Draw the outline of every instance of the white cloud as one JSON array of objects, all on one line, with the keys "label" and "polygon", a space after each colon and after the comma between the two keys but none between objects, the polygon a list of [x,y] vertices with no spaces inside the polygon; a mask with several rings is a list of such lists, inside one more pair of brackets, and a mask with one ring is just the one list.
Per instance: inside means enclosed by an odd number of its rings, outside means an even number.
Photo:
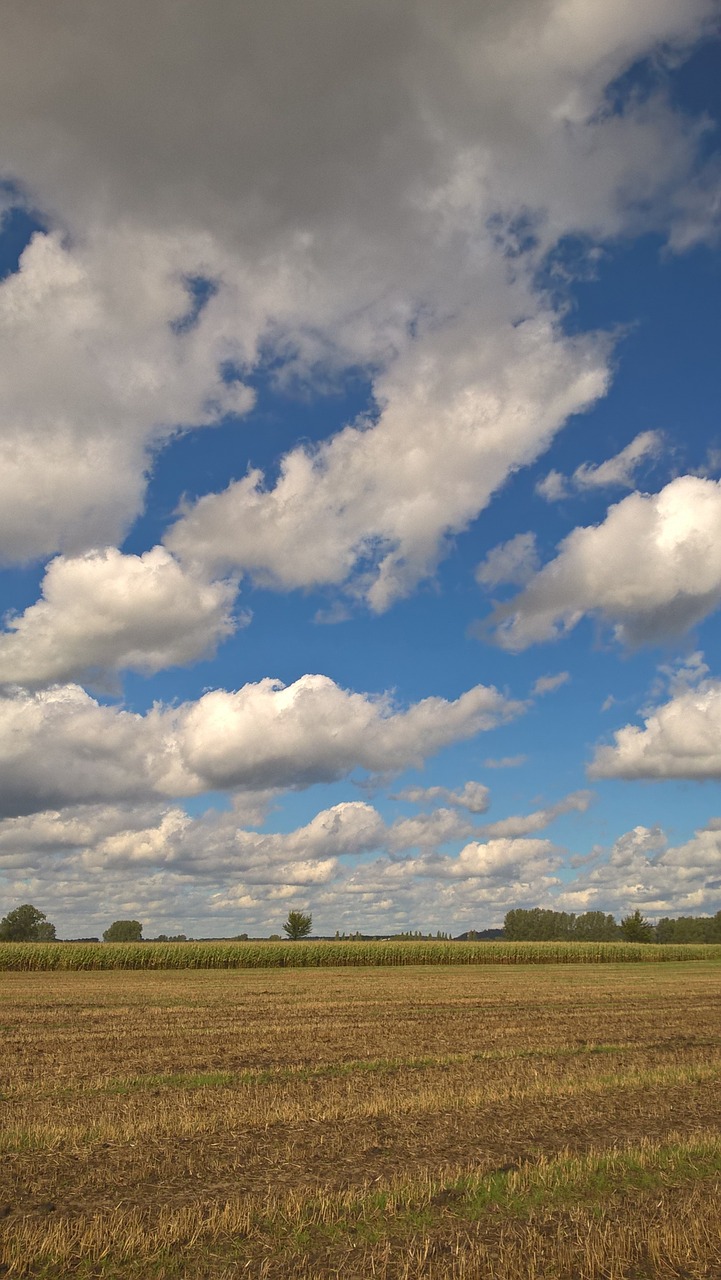
[{"label": "white cloud", "polygon": [[683,655],[670,662],[658,665],[659,681],[654,693],[664,693],[666,685],[671,694],[675,696],[686,691],[702,682],[710,673],[710,669],[701,650]]},{"label": "white cloud", "polygon": [[478,583],[484,586],[492,587],[502,583],[511,583],[523,586],[537,571],[540,563],[534,533],[529,532],[518,534],[508,541],[493,548],[477,567],[475,576]]},{"label": "white cloud", "polygon": [[445,868],[447,873],[459,878],[476,878],[492,880],[522,880],[552,873],[560,865],[561,857],[550,841],[542,839],[532,839],[499,837],[490,839],[485,843],[475,842],[464,846],[457,860],[457,867],[446,863]]},{"label": "white cloud", "polygon": [[425,849],[435,849],[448,842],[466,838],[474,831],[473,823],[456,809],[438,808],[428,813],[422,813],[410,818],[402,818],[393,823],[386,836],[386,846],[394,853],[414,848]]},{"label": "white cloud", "polygon": [[0,698],[0,811],[10,816],[69,805],[194,795],[214,789],[237,789],[258,792],[338,780],[358,768],[377,773],[417,766],[444,746],[465,739],[521,713],[525,704],[509,701],[494,689],[478,685],[453,701],[429,697],[401,711],[389,699],[344,690],[327,677],[306,675],[288,687],[270,678],[232,692],[217,690],[174,708],[153,707],[145,716],[99,703],[77,686],[61,686],[31,695],[19,691]]},{"label": "white cloud", "polygon": [[682,844],[671,847],[664,832],[658,827],[638,826],[615,841],[608,855],[591,870],[571,883],[558,895],[558,905],[569,910],[601,909],[614,912],[619,917],[637,909],[652,919],[665,915],[698,915],[716,913],[721,901],[721,833],[713,820]]},{"label": "white cloud", "polygon": [[185,774],[177,756],[177,745],[163,735],[163,714],[155,709],[145,717],[97,703],[78,686],[64,686],[33,695],[19,693],[0,698],[0,812],[9,816],[27,814],[40,810],[112,800],[146,800],[154,795],[191,794],[199,789],[197,780]]},{"label": "white cloud", "polygon": [[528,756],[520,754],[519,755],[496,758],[489,757],[484,760],[484,766],[488,768],[498,769],[499,768],[512,768],[519,767],[527,762]]},{"label": "white cloud", "polygon": [[490,840],[510,838],[516,839],[544,829],[559,817],[572,812],[585,813],[593,800],[593,793],[586,790],[571,793],[556,803],[525,815],[515,815],[482,826],[476,829],[478,835]]},{"label": "white cloud", "polygon": [[[586,790],[572,793],[554,804],[527,814],[511,816],[478,826],[451,809],[442,808],[411,818],[398,820],[389,828],[386,843],[389,850],[396,852],[411,848],[434,849],[450,841],[474,836],[477,840],[493,846],[515,842],[547,827],[559,817],[572,812],[585,813],[593,800],[593,793]],[[428,790],[442,792],[443,788],[432,788]]]},{"label": "white cloud", "polygon": [[59,557],[48,565],[42,586],[42,598],[19,616],[6,619],[6,632],[0,635],[0,683],[15,683],[29,687],[92,677],[127,668],[150,674],[168,666],[186,664],[212,652],[219,641],[235,630],[231,612],[237,586],[229,582],[209,583],[182,569],[166,550],[158,546],[140,556],[124,555],[112,547],[73,558]]},{"label": "white cloud", "polygon": [[636,436],[626,447],[613,457],[600,464],[584,463],[574,471],[572,479],[576,487],[580,489],[611,487],[615,486],[629,488],[633,488],[637,471],[642,463],[659,455],[663,442],[662,434],[658,431],[648,430]]},{"label": "white cloud", "polygon": [[218,813],[212,811],[198,819],[192,819],[180,809],[169,810],[145,829],[130,827],[118,830],[84,851],[82,861],[85,867],[130,869],[143,866],[170,867],[179,872],[216,880],[218,876],[241,877],[244,885],[281,884],[326,882],[335,870],[338,858],[374,850],[382,845],[386,830],[379,813],[363,802],[345,802],[318,813],[307,825],[287,833],[263,833],[242,829],[240,812]]},{"label": "white cloud", "polygon": [[628,724],[614,733],[614,745],[598,747],[588,771],[590,777],[645,778],[649,779],[680,778],[699,780],[721,778],[721,681],[704,679],[697,687],[684,689],[645,716],[643,728]]},{"label": "white cloud", "polygon": [[203,919],[202,931],[207,931],[209,917],[225,908],[252,918],[254,903],[267,915],[277,911],[284,898],[326,885],[339,876],[339,858],[379,847],[386,831],[380,816],[368,805],[353,801],[319,812],[308,825],[287,833],[260,833],[243,829],[244,806],[237,803],[231,813],[210,811],[196,820],[178,808],[94,806],[0,821],[0,870],[4,872],[5,896],[40,900],[55,920],[59,911],[73,933],[99,931],[114,917],[131,911],[143,921],[151,917],[157,930],[189,932],[189,920]]},{"label": "white cloud", "polygon": [[0,380],[0,560],[21,561],[63,549],[71,553],[118,541],[141,508],[151,452],[177,432],[179,425],[208,426],[229,412],[245,412],[253,403],[253,394],[238,382],[226,383],[220,374],[222,360],[247,361],[251,350],[237,322],[232,335],[213,319],[221,303],[212,301],[195,326],[179,329],[172,323],[189,309],[184,274],[207,270],[208,241],[133,231],[108,231],[102,239],[69,247],[59,233],[36,234],[21,256],[19,271],[0,282],[0,332],[4,355]]},{"label": "white cloud", "polygon": [[718,607],[721,600],[721,483],[688,475],[677,478],[655,495],[634,494],[611,507],[601,525],[575,529],[560,545],[557,557],[543,567],[516,598],[497,607],[482,630],[492,630],[495,640],[503,647],[517,652],[534,643],[557,638],[572,630],[585,614],[596,614],[613,625],[616,639],[630,644],[651,643],[682,634]]},{"label": "white cloud", "polygon": [[[224,361],[248,369],[267,353],[282,379],[332,377],[348,366],[371,371],[378,420],[350,426],[314,451],[290,450],[275,488],[265,489],[257,472],[193,507],[171,537],[186,559],[228,564],[281,587],[344,583],[379,612],[434,571],[448,537],[467,527],[513,470],[534,460],[566,419],[605,392],[608,342],[566,338],[531,283],[539,257],[569,231],[600,238],[647,225],[676,228],[689,219],[668,193],[690,185],[701,129],[672,111],[659,93],[613,113],[603,98],[608,83],[648,51],[677,51],[706,31],[715,11],[712,0],[648,0],[641,8],[614,0],[588,0],[578,5],[532,0],[477,6],[433,0],[425,7],[312,0],[300,11],[211,0],[201,19],[191,6],[121,0],[111,10],[83,0],[71,28],[51,3],[26,3],[0,51],[0,141],[6,172],[63,233],[37,237],[0,291],[5,360],[0,388],[0,539],[6,560],[82,551],[117,540],[140,509],[151,456],[179,425],[202,425],[250,407],[250,391],[221,377]],[[219,288],[195,324],[174,324],[189,306],[181,281],[192,274],[215,278]],[[536,246],[519,254],[519,217],[527,222]]]},{"label": "white cloud", "polygon": [[567,479],[557,470],[553,469],[535,484],[535,491],[549,502],[555,502],[567,497],[569,493]]},{"label": "white cloud", "polygon": [[37,870],[53,855],[82,850],[100,844],[121,830],[129,835],[156,826],[163,819],[164,811],[156,805],[135,805],[127,807],[89,805],[72,807],[64,811],[48,810],[25,816],[0,819],[0,867],[6,870],[11,867]]},{"label": "white cloud", "polygon": [[553,675],[541,676],[535,682],[532,689],[532,696],[542,696],[561,687],[570,680],[570,676],[569,672],[565,671]]},{"label": "white cloud", "polygon": [[[437,852],[454,826],[464,820],[448,809],[387,826],[374,808],[362,802],[349,802],[321,811],[307,824],[289,832],[261,832],[245,829],[243,807],[191,818],[179,808],[99,805],[0,821],[0,865],[6,902],[34,901],[69,934],[99,932],[115,917],[131,914],[156,931],[197,933],[278,932],[290,905],[312,910],[318,932],[351,929],[385,932],[400,928],[464,928],[500,924],[511,907],[538,905],[576,911],[599,909],[621,915],[638,907],[647,915],[712,913],[717,910],[721,888],[721,819],[712,819],[685,843],[673,846],[659,827],[638,827],[620,836],[606,853],[596,846],[589,857],[567,859],[564,851],[546,839],[501,835],[472,839],[455,856]],[[564,864],[581,872],[570,881],[562,873]],[[416,857],[397,856],[410,847],[420,851]],[[378,851],[376,859],[357,858]]]},{"label": "white cloud", "polygon": [[207,571],[243,570],[261,582],[281,589],[345,583],[359,566],[364,566],[356,588],[379,613],[433,572],[448,536],[464,529],[502,484],[513,466],[531,462],[570,413],[580,411],[605,391],[606,377],[603,359],[591,343],[563,340],[544,316],[515,325],[501,322],[498,304],[492,317],[477,308],[461,322],[418,338],[374,384],[380,411],[377,423],[352,426],[313,449],[298,447],[284,458],[277,484],[269,490],[261,473],[254,470],[219,494],[202,497],[170,532],[166,542],[184,561],[201,563]]},{"label": "white cloud", "polygon": [[407,787],[395,798],[415,804],[424,805],[440,802],[465,809],[474,814],[480,814],[488,809],[490,801],[489,787],[477,782],[469,781],[460,789],[454,790],[441,786],[426,787],[414,786]]},{"label": "white cloud", "polygon": [[549,501],[557,501],[568,496],[572,490],[580,491],[597,488],[614,487],[633,488],[637,473],[642,463],[659,456],[663,443],[663,436],[661,432],[650,430],[638,434],[622,451],[600,464],[585,463],[576,468],[571,477],[565,477],[554,469],[536,484],[536,491]]},{"label": "white cloud", "polygon": [[426,698],[404,711],[396,710],[388,697],[375,698],[344,690],[327,677],[309,674],[287,687],[269,678],[233,693],[219,690],[208,694],[181,712],[183,762],[213,787],[299,786],[338,779],[357,767],[376,773],[399,770],[421,761],[450,743],[465,740],[520,713],[524,704],[507,700],[494,689],[479,685],[451,703],[441,698]]}]

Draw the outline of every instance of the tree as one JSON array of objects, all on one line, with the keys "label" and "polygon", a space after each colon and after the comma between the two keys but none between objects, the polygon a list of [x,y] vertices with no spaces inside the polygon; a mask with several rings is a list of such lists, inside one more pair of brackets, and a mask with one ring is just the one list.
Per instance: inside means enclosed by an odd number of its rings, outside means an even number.
[{"label": "tree", "polygon": [[306,937],[310,934],[312,926],[312,915],[293,910],[289,912],[287,921],[283,925],[284,930],[290,940],[298,940]]},{"label": "tree", "polygon": [[610,941],[617,940],[619,936],[619,928],[613,916],[599,911],[589,911],[576,917],[573,932],[573,940],[584,941]]},{"label": "tree", "polygon": [[35,938],[36,941],[54,941],[56,938],[56,929],[54,925],[47,921],[38,923]]},{"label": "tree", "polygon": [[134,942],[142,940],[142,924],[134,920],[116,920],[103,934],[103,939],[107,942]]},{"label": "tree", "polygon": [[620,928],[622,938],[627,941],[649,943],[654,940],[654,927],[642,917],[640,910],[636,909],[634,913],[622,919]]},{"label": "tree", "polygon": [[535,908],[530,910],[516,909],[510,911],[506,914],[504,922],[504,935],[507,940],[516,941],[555,941],[572,939],[576,915],[544,909]]},{"label": "tree", "polygon": [[53,941],[56,935],[55,926],[47,921],[46,914],[29,904],[24,904],[10,912],[0,922],[0,941]]}]

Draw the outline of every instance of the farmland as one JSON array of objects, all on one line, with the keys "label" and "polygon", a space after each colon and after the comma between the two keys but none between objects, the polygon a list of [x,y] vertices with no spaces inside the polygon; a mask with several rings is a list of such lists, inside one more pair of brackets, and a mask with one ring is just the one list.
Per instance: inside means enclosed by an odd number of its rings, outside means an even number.
[{"label": "farmland", "polygon": [[488,942],[390,941],[237,942],[233,941],[165,943],[0,943],[0,970],[190,969],[360,967],[443,965],[650,963],[721,960],[721,944],[684,945],[649,945],[623,942]]},{"label": "farmland", "polygon": [[9,1276],[149,1279],[242,1276],[320,1280],[327,1278],[569,1280],[719,1277],[721,1270],[718,1206],[721,1172],[721,964],[684,949],[685,963],[513,963],[346,968],[296,967],[4,971],[0,978],[3,1055],[0,1070],[0,1262]]}]

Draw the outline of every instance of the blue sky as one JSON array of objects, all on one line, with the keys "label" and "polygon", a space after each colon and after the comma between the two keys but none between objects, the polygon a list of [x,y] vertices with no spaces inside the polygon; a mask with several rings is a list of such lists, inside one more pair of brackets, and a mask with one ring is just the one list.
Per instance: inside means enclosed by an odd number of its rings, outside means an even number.
[{"label": "blue sky", "polygon": [[277,933],[290,907],[311,910],[318,932],[485,928],[518,905],[696,915],[721,910],[721,669],[718,660],[721,594],[721,376],[718,359],[721,64],[718,5],[707,0],[533,2],[476,6],[311,2],[300,16],[280,1],[255,13],[213,0],[203,14],[123,0],[109,13],[83,2],[77,24],[40,0],[25,8],[2,54],[0,313],[5,359],[0,381],[0,578],[5,631],[0,636],[0,906],[32,901],[68,936],[96,934],[119,916],[142,919],[146,933]]}]

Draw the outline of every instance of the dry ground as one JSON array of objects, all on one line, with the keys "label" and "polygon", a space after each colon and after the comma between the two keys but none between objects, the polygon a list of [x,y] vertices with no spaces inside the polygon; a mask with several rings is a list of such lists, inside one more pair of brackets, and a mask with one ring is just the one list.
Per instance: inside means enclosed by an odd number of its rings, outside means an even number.
[{"label": "dry ground", "polygon": [[329,1277],[448,1280],[571,1280],[721,1277],[721,964],[342,970],[8,973],[0,974],[0,1272],[6,1276],[180,1278],[243,1276],[311,1280]]}]

